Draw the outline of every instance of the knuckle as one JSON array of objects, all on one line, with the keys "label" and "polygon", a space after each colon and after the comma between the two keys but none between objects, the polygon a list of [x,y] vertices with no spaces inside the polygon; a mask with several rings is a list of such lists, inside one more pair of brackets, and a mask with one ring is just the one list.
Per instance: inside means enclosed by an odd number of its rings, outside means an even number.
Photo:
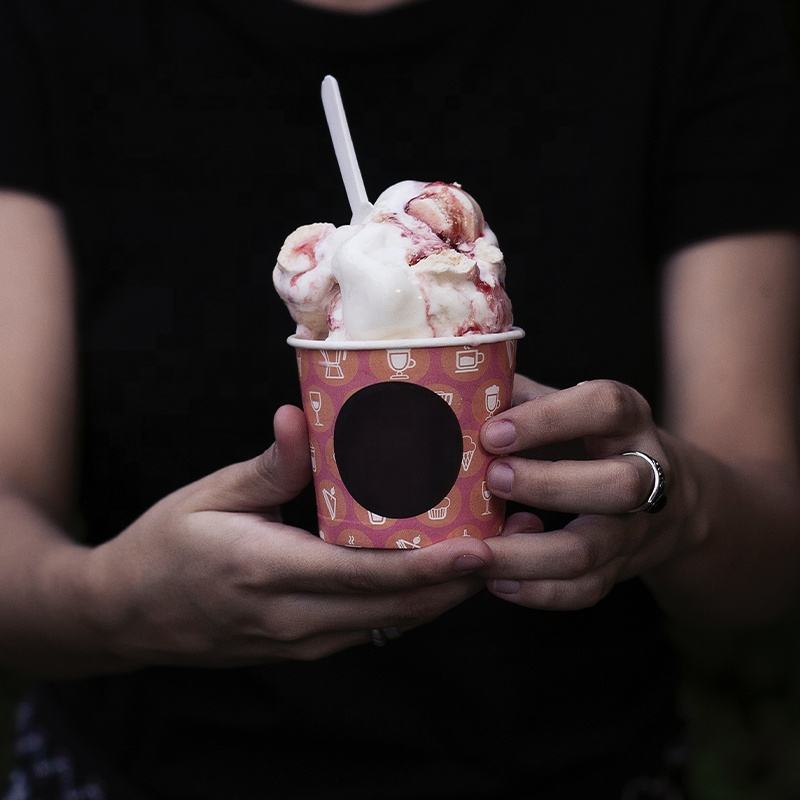
[{"label": "knuckle", "polygon": [[639,418],[644,419],[649,419],[651,415],[651,408],[649,403],[641,393],[632,387],[627,387],[630,397],[630,401]]},{"label": "knuckle", "polygon": [[[549,505],[558,500],[559,496],[558,483],[550,469],[545,466],[541,466],[527,476],[526,482],[532,495],[532,499]],[[530,469],[532,465],[525,465]]]},{"label": "knuckle", "polygon": [[263,635],[273,641],[285,644],[290,644],[304,638],[305,632],[302,622],[288,614],[282,613],[277,608],[265,613],[262,619],[261,627]]},{"label": "knuckle", "polygon": [[545,400],[539,404],[537,419],[532,427],[541,431],[548,435],[554,435],[562,428],[562,415],[560,410],[552,403]]},{"label": "knuckle", "polygon": [[632,409],[632,402],[629,388],[620,382],[609,380],[599,380],[596,385],[595,390],[597,402],[607,416],[616,420],[626,417]]},{"label": "knuckle", "polygon": [[275,444],[254,459],[254,466],[257,476],[262,480],[266,482],[271,482],[274,476],[275,456]]},{"label": "knuckle", "polygon": [[567,566],[569,577],[579,577],[589,572],[596,566],[599,555],[597,546],[590,538],[578,538],[571,549],[570,556]]},{"label": "knuckle", "polygon": [[374,573],[357,557],[348,559],[343,569],[342,580],[347,588],[357,593],[374,593],[381,590],[381,586]]}]

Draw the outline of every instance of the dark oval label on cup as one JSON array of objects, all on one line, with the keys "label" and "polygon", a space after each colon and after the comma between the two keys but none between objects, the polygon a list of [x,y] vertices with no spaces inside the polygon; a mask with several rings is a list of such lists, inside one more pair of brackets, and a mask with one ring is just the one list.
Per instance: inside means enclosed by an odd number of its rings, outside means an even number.
[{"label": "dark oval label on cup", "polygon": [[334,430],[334,447],[339,474],[351,496],[367,510],[392,519],[414,517],[427,511],[441,502],[456,482],[462,462],[462,434],[457,417],[445,401],[433,391],[412,383],[380,382],[363,388],[350,397],[339,411]]}]

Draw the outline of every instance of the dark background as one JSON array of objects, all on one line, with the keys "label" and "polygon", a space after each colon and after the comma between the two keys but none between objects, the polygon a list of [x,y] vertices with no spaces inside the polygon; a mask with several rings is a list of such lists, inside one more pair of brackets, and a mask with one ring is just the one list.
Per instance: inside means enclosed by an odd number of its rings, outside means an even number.
[{"label": "dark background", "polygon": [[[683,655],[684,671],[682,702],[689,725],[692,752],[690,780],[695,800],[783,800],[800,796],[800,612],[799,608],[793,615],[771,626],[745,633],[725,634],[679,628],[673,630],[675,642]],[[12,706],[15,698],[25,689],[25,678],[0,671],[0,776],[5,776],[7,770]],[[785,0],[786,13],[800,64],[800,0]]]}]

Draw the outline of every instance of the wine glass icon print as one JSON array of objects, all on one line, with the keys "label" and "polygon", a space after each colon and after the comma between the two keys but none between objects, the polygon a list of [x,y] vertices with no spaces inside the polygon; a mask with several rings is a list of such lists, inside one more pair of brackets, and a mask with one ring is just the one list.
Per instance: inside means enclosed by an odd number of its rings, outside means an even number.
[{"label": "wine glass icon print", "polygon": [[325,368],[325,378],[331,380],[343,380],[345,376],[341,364],[347,359],[347,350],[341,350],[331,351],[325,350],[321,350],[322,364]]},{"label": "wine glass icon print", "polygon": [[485,407],[489,416],[492,416],[499,407],[500,403],[500,386],[493,384],[485,389]]},{"label": "wine glass icon print", "polygon": [[409,369],[413,369],[416,365],[416,361],[411,356],[411,349],[406,348],[402,349],[393,349],[387,350],[387,361],[390,368],[394,370],[394,374],[390,375],[390,380],[408,380],[409,376],[404,372]]},{"label": "wine glass icon print", "polygon": [[481,495],[485,502],[485,510],[480,516],[486,516],[492,514],[490,507],[491,500],[493,496],[488,489],[486,481],[481,481]]},{"label": "wine glass icon print", "polygon": [[323,427],[322,423],[320,421],[319,416],[322,406],[322,394],[318,391],[308,391],[309,399],[312,410],[314,412],[316,420],[314,426]]}]

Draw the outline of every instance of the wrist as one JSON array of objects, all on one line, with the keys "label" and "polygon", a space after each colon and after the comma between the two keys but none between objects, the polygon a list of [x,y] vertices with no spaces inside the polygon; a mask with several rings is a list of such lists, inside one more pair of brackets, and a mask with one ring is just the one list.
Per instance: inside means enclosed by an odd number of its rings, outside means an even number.
[{"label": "wrist", "polygon": [[41,561],[37,579],[34,583],[37,591],[37,606],[41,610],[47,626],[46,637],[54,651],[63,653],[67,656],[59,667],[59,674],[85,674],[94,672],[117,671],[131,667],[114,653],[109,610],[112,603],[101,572],[96,549],[70,542],[66,542],[46,555]]},{"label": "wrist", "polygon": [[642,576],[661,599],[673,595],[676,585],[683,585],[687,575],[693,573],[695,563],[703,560],[703,552],[707,549],[712,533],[711,503],[709,497],[714,482],[709,477],[709,470],[713,471],[713,465],[708,463],[710,458],[693,446],[661,430],[662,443],[666,452],[670,467],[667,506],[657,515],[661,533],[669,543],[663,551],[664,558]]},{"label": "wrist", "polygon": [[672,467],[672,506],[669,524],[676,534],[675,557],[680,558],[702,548],[709,538],[711,527],[709,523],[708,506],[703,500],[706,493],[703,478],[702,454],[686,443],[671,436],[667,436],[665,444]]}]

